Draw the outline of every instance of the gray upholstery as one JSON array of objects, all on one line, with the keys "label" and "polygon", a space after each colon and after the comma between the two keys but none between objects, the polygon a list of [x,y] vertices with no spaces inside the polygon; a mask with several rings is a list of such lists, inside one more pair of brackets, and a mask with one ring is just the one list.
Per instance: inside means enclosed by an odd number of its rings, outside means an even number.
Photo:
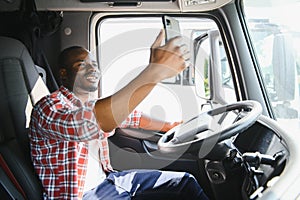
[{"label": "gray upholstery", "polygon": [[21,4],[21,0],[12,0],[14,1],[8,0],[0,0],[0,11],[3,12],[7,12],[16,11],[20,10]]},{"label": "gray upholstery", "polygon": [[4,37],[0,37],[0,47],[1,45],[0,56],[1,60],[10,58],[14,58],[20,61],[22,66],[21,66],[23,70],[25,79],[26,78],[31,78],[28,80],[26,80],[28,84],[28,89],[30,89],[31,90],[34,86],[39,76],[36,69],[35,69],[33,61],[26,48],[21,42],[12,38]]},{"label": "gray upholstery", "polygon": [[42,199],[43,189],[41,184],[34,170],[30,157],[28,138],[28,131],[27,126],[28,116],[26,116],[26,110],[31,109],[33,101],[30,94],[39,78],[38,72],[25,46],[20,42],[14,39],[0,36],[0,117],[0,154],[2,155],[10,169],[23,189],[28,199]]}]

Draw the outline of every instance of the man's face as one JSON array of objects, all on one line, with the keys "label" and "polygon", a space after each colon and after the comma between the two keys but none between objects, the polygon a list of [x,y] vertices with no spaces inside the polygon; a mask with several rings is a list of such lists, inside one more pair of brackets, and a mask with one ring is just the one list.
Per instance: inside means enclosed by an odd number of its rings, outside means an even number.
[{"label": "man's face", "polygon": [[100,78],[100,73],[97,62],[93,56],[88,52],[82,49],[81,53],[77,54],[72,57],[72,70],[75,77],[74,78],[74,83],[73,90],[74,92],[78,91],[85,92],[83,91],[89,92],[93,92],[97,90],[98,89],[98,85]]}]

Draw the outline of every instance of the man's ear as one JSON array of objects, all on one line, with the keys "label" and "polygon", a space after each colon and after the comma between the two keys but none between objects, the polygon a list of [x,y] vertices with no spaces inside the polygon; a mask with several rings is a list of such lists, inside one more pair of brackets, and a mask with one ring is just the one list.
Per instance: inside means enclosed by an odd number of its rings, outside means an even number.
[{"label": "man's ear", "polygon": [[61,86],[62,85],[70,90],[74,89],[73,88],[74,80],[72,80],[72,75],[70,78],[70,73],[67,69],[63,68],[62,67],[59,71],[59,77]]},{"label": "man's ear", "polygon": [[59,77],[62,82],[64,82],[68,81],[67,70],[65,68],[61,68],[59,71]]}]

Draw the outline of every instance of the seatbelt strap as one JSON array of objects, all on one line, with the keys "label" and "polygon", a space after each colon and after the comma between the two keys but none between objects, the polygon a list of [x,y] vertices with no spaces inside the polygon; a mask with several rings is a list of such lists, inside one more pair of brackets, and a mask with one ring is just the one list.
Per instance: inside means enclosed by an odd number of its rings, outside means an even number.
[{"label": "seatbelt strap", "polygon": [[61,24],[62,18],[60,15],[56,14],[46,16],[46,11],[43,17],[37,10],[35,0],[23,0],[21,6],[21,10],[24,15],[23,19],[26,24],[29,28],[25,30],[29,35],[30,40],[26,41],[23,41],[30,53],[34,63],[45,69],[47,76],[47,81],[48,79],[47,85],[50,91],[56,91],[59,87],[57,83],[51,68],[50,64],[49,64],[44,52],[43,41],[43,37],[46,36],[46,33],[42,31],[42,26],[45,26],[45,21],[42,25],[42,21],[45,17],[49,20],[53,19],[52,21],[48,21],[49,27],[53,28],[53,30],[48,32],[49,35],[57,31],[60,24]]},{"label": "seatbelt strap", "polygon": [[[0,165],[2,169],[0,171],[0,178],[1,183],[10,195],[12,197],[15,199],[27,199],[25,198],[26,196],[24,191],[22,188],[9,168],[6,163],[4,159],[0,153]],[[14,198],[15,195],[19,196],[18,198]],[[14,187],[12,185],[13,183]]]},{"label": "seatbelt strap", "polygon": [[0,183],[7,192],[9,195],[13,200],[24,200],[23,196],[20,193],[13,184],[2,168],[1,166],[0,171]]}]

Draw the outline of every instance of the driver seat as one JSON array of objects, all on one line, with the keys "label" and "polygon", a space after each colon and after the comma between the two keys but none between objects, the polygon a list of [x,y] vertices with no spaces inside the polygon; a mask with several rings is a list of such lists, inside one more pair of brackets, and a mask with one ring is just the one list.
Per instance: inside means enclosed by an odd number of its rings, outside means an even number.
[{"label": "driver seat", "polygon": [[0,128],[0,191],[1,199],[17,199],[17,193],[21,194],[22,199],[44,199],[44,191],[41,183],[35,171],[31,160],[28,136],[28,129],[30,118],[31,110],[34,104],[42,97],[50,93],[40,76],[26,47],[18,40],[6,37],[0,36],[0,44],[1,48],[0,53],[0,117],[1,121]]}]

